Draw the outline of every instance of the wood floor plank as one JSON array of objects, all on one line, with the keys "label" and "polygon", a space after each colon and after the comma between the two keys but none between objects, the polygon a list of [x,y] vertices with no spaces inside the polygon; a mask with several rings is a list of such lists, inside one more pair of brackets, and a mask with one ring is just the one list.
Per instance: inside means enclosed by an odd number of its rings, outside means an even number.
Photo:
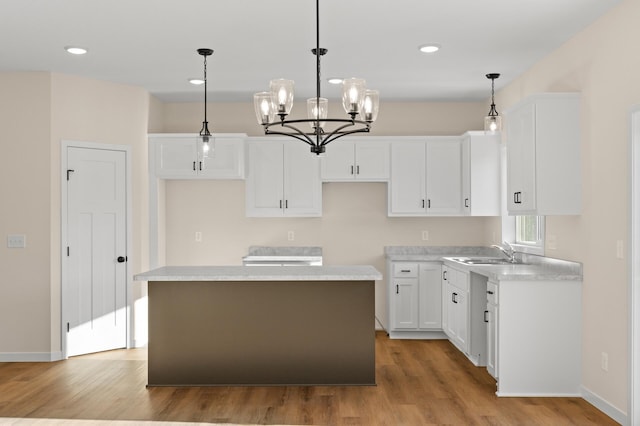
[{"label": "wood floor plank", "polygon": [[420,341],[390,339],[383,333],[378,333],[376,339],[376,386],[319,386],[227,387],[146,387],[146,351],[142,349],[115,351],[72,358],[64,361],[48,363],[0,363],[0,424],[3,418],[121,421],[151,421],[225,424],[338,425],[541,425],[616,425],[614,421],[581,398],[499,398],[495,395],[496,383],[484,368],[475,367],[446,340]]}]

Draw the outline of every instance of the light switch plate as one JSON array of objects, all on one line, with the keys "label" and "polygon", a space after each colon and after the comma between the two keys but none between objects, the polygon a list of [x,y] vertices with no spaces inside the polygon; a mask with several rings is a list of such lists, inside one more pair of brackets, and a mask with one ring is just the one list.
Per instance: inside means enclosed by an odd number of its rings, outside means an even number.
[{"label": "light switch plate", "polygon": [[7,247],[10,248],[25,248],[26,246],[26,236],[22,234],[11,234],[7,236]]}]

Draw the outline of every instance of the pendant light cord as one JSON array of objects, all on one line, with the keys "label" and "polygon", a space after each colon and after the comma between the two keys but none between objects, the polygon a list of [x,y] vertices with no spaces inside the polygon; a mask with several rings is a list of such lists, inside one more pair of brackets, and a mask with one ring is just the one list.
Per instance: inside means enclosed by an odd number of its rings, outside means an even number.
[{"label": "pendant light cord", "polygon": [[319,43],[320,32],[319,27],[319,0],[316,0],[316,50],[315,50],[317,66],[316,91],[316,124],[315,128],[316,136],[316,141],[317,145],[320,145],[320,136],[321,132],[320,125],[320,89],[321,68],[320,59],[321,53]]}]

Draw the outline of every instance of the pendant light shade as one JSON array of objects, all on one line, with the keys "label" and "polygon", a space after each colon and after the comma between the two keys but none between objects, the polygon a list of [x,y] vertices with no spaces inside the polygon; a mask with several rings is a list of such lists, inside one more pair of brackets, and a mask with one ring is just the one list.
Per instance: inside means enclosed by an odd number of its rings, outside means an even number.
[{"label": "pendant light shade", "polygon": [[494,83],[495,79],[499,78],[500,74],[496,73],[492,73],[485,76],[492,81],[491,98],[491,103],[490,110],[488,114],[484,120],[484,126],[485,132],[492,133],[496,132],[501,131],[502,127],[502,119],[499,115],[497,111],[495,106],[494,95]]}]

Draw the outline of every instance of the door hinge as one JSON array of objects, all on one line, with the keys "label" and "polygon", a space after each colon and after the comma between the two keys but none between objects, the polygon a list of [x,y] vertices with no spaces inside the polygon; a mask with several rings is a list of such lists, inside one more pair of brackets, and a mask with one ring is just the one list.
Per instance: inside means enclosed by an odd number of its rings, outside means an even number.
[{"label": "door hinge", "polygon": [[66,180],[69,181],[70,179],[70,173],[72,173],[76,171],[72,169],[68,169],[66,172]]}]

